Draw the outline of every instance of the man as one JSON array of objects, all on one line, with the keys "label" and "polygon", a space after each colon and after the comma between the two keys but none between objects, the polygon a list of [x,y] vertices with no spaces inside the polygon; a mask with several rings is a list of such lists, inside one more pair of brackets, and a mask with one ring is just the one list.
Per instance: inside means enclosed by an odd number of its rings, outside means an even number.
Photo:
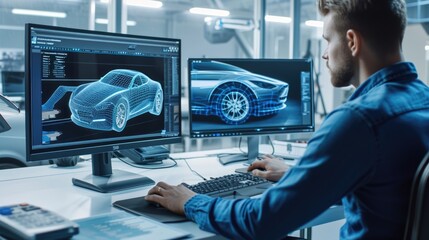
[{"label": "man", "polygon": [[[162,182],[150,190],[146,200],[157,202],[176,213],[184,214],[204,229],[233,239],[278,239],[295,230],[340,200],[344,205],[346,222],[340,232],[340,239],[402,239],[404,231],[411,184],[417,166],[429,148],[429,88],[418,79],[414,65],[403,60],[401,45],[406,24],[405,3],[401,0],[318,0],[319,10],[324,17],[323,37],[327,42],[327,48],[323,56],[331,73],[331,83],[337,87],[352,85],[358,88],[347,102],[329,114],[320,128],[309,142],[306,152],[297,165],[289,169],[277,160],[268,158],[254,163],[249,168],[256,175],[277,181],[277,185],[269,189],[258,199],[233,200],[197,195],[182,186],[171,186]],[[267,171],[256,170],[262,167]]]}]

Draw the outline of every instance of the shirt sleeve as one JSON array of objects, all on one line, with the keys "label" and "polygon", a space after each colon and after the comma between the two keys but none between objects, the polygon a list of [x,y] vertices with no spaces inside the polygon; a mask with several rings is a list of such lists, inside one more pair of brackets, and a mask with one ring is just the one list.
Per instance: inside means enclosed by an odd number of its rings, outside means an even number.
[{"label": "shirt sleeve", "polygon": [[214,198],[203,195],[196,195],[185,204],[185,213],[188,218],[196,222],[201,229],[219,234],[229,238],[238,239],[278,239],[285,236],[311,220],[336,203],[343,197],[370,179],[377,158],[376,149],[376,139],[370,124],[366,122],[364,116],[355,110],[347,109],[340,109],[331,113],[309,142],[305,153],[301,160],[284,175],[277,184],[266,191],[260,198],[238,199],[230,199]]}]

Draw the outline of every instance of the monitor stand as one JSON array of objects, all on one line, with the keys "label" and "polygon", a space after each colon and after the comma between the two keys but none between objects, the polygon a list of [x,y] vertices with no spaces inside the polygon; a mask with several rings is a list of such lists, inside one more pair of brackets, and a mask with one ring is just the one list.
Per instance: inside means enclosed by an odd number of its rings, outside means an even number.
[{"label": "monitor stand", "polygon": [[246,164],[249,165],[254,161],[256,160],[259,154],[259,136],[250,136],[248,137],[247,138],[247,145],[248,151],[247,149],[247,154],[243,153],[244,154],[233,154],[225,156],[220,156],[219,158],[219,162],[224,165],[236,162],[243,161],[247,161]]},{"label": "monitor stand", "polygon": [[131,188],[141,187],[156,184],[153,180],[145,176],[121,170],[112,170],[111,161],[111,152],[105,152],[107,153],[92,154],[92,174],[82,178],[72,178],[73,185],[104,193],[105,193],[123,190]]}]

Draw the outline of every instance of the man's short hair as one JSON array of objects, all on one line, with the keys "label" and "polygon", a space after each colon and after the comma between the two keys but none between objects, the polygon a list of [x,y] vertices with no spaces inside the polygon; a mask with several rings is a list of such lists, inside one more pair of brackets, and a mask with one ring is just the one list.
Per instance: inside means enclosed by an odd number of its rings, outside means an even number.
[{"label": "man's short hair", "polygon": [[350,29],[354,29],[361,33],[364,38],[373,50],[381,54],[385,54],[398,49],[402,44],[405,28],[407,23],[406,16],[406,9],[404,0],[318,0],[318,5],[320,13],[324,16],[330,13],[334,13],[334,20],[336,25],[336,29],[340,32],[345,32]]}]

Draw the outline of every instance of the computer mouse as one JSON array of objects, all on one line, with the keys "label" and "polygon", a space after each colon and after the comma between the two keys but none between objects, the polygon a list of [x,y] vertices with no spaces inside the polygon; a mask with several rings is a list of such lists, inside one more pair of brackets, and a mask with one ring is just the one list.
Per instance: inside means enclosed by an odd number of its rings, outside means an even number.
[{"label": "computer mouse", "polygon": [[164,208],[161,204],[154,202],[146,200],[146,201],[149,205],[154,207],[157,208]]}]

